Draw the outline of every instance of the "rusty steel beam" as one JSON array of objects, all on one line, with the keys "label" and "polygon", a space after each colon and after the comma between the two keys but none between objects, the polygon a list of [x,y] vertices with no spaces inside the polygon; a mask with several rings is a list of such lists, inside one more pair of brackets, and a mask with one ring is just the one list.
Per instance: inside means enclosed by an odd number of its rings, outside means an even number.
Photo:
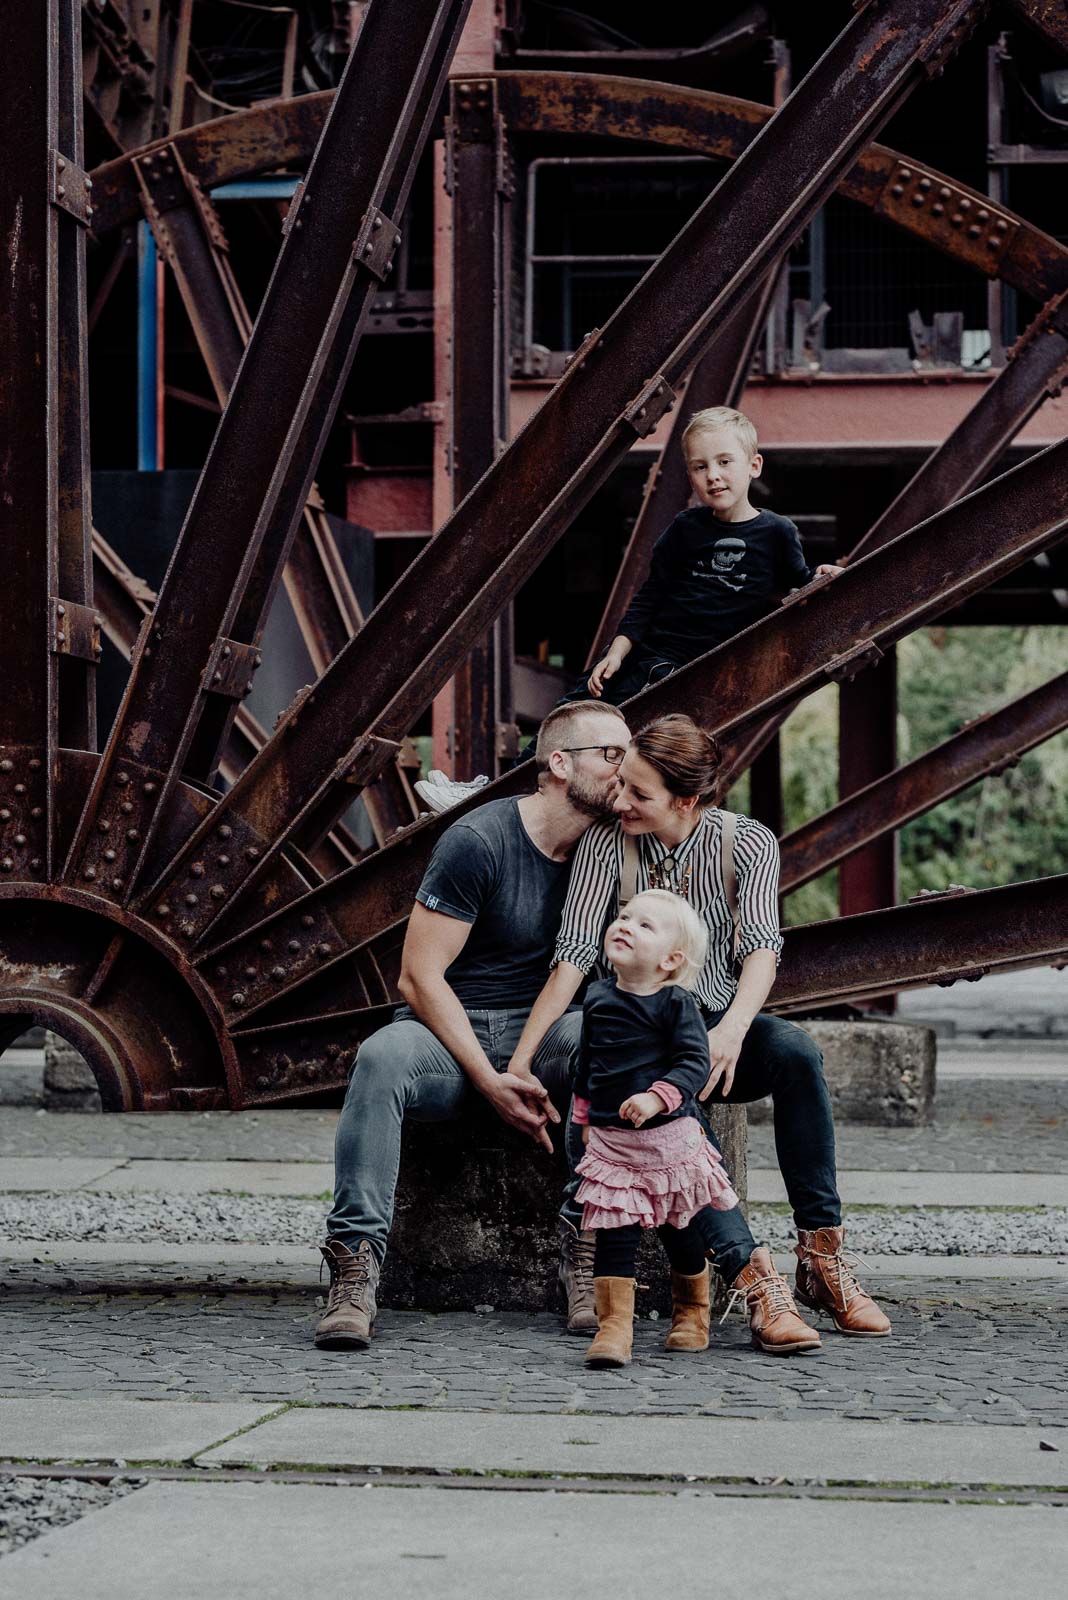
[{"label": "rusty steel beam", "polygon": [[[291,535],[313,475],[316,446],[329,421],[375,289],[390,267],[399,235],[392,213],[400,214],[469,0],[412,0],[400,25],[388,7],[373,6],[362,28],[296,206],[290,227],[163,583],[149,632],[138,647],[120,711],[85,805],[68,860],[67,872],[117,904],[127,904],[138,883],[207,697],[243,698],[259,659],[253,644],[232,634],[247,590],[269,570],[279,573],[287,549],[269,550],[256,573],[267,528]],[[124,805],[129,826],[101,838],[99,824]]]},{"label": "rusty steel beam", "polygon": [[778,267],[766,276],[754,294],[739,308],[696,366],[680,396],[665,443],[647,478],[643,500],[587,658],[585,670],[590,671],[614,639],[621,619],[646,575],[654,544],[674,517],[687,506],[691,491],[680,440],[690,414],[713,405],[738,406],[778,280]]},{"label": "rusty steel beam", "polygon": [[[1058,395],[1068,375],[1068,290],[1048,301],[1011,351],[1007,363],[952,432],[919,469],[846,558],[851,563],[935,515],[974,486],[1045,400]],[[789,705],[765,723],[728,742],[724,750],[723,781],[728,786],[747,770],[793,709]]]},{"label": "rusty steel beam", "polygon": [[850,567],[837,577],[817,579],[769,616],[627,703],[637,717],[658,716],[683,704],[704,725],[731,740],[825,682],[851,678],[878,659],[885,648],[1062,540],[1068,533],[1068,440],[1051,446]]},{"label": "rusty steel beam", "polygon": [[[976,979],[988,973],[1062,964],[1068,959],[1068,875],[985,890],[923,895],[908,905],[787,930],[780,972],[767,1009],[787,1015],[832,1005],[876,999],[911,988]],[[307,992],[299,998],[312,1002],[296,1016],[263,1016],[231,1033],[238,1061],[236,1085],[231,1079],[232,1104],[275,1103],[316,1088],[344,1087],[356,1045],[388,1017],[383,1007],[368,1008],[354,985],[350,996],[319,1008]]]},{"label": "rusty steel beam", "polygon": [[[101,630],[128,663],[132,659],[139,633],[155,602],[155,591],[129,568],[95,528],[92,534],[94,605],[101,618]],[[221,775],[231,784],[267,742],[269,735],[245,705],[237,710],[220,766]],[[363,855],[349,830],[336,823],[311,857],[325,878],[355,864]]]},{"label": "rusty steel beam", "polygon": [[[501,106],[513,135],[563,134],[627,140],[734,162],[772,115],[771,107],[687,87],[608,76],[522,72],[494,74],[500,86]],[[838,185],[838,192],[987,277],[998,278],[1041,304],[1068,286],[1068,248],[1023,218],[946,174],[877,144],[870,144]],[[173,140],[187,167],[206,188],[287,165],[304,166],[310,158],[332,99],[331,91],[255,108],[185,130]],[[99,235],[140,217],[140,204],[130,156],[123,156],[94,170],[95,228]]]},{"label": "rusty steel beam", "polygon": [[[500,111],[496,80],[478,76],[450,82],[446,140],[447,185],[452,201],[452,316],[449,425],[452,496],[454,507],[471,490],[507,442],[510,377],[510,231],[508,216],[514,188],[507,128]],[[464,778],[498,773],[502,725],[515,722],[510,695],[514,649],[511,605],[472,648],[438,703],[450,724],[453,777]]]},{"label": "rusty steel beam", "polygon": [[1062,56],[1068,57],[1068,11],[1063,0],[1010,0],[1010,4],[1023,20],[1058,50]]},{"label": "rusty steel beam", "polygon": [[850,561],[886,543],[935,514],[974,485],[993,464],[1046,399],[1059,394],[1068,375],[1068,290],[1048,301],[1010,352],[1007,364],[987,386],[974,405],[850,552]]},{"label": "rusty steel beam", "polygon": [[964,890],[924,894],[904,906],[787,930],[779,975],[769,1001],[769,1010],[785,1013],[876,998],[916,987],[974,980],[991,973],[1062,964],[1068,959],[1068,874],[980,891]]},{"label": "rusty steel beam", "polygon": [[[897,654],[895,645],[888,644],[877,661],[861,675],[840,681],[838,699],[838,795],[841,802],[892,772],[897,764]],[[844,916],[882,908],[898,902],[897,841],[893,832],[882,834],[842,863],[838,876],[839,913]]]},{"label": "rusty steel beam", "polygon": [[[172,271],[219,404],[226,406],[253,324],[230,265],[228,242],[215,208],[198,181],[186,169],[175,146],[168,143],[133,159],[146,216],[162,257]],[[312,485],[285,564],[283,581],[316,675],[363,624],[360,611],[317,491]],[[276,576],[270,553],[285,545],[290,508],[284,504],[263,535],[264,552],[232,626],[233,637],[259,647]],[[218,696],[218,705],[206,709],[186,757],[185,770],[197,779],[211,784],[230,747],[237,705]],[[367,799],[367,808],[378,843],[415,818],[415,806],[402,772],[390,765]]]},{"label": "rusty steel beam", "polygon": [[[171,889],[198,858],[228,858],[212,875],[209,896],[196,894],[177,929],[182,938],[199,944],[224,910],[267,876],[287,839],[330,787],[365,783],[380,770],[415,715],[538,563],[635,438],[647,436],[674,401],[673,383],[692,366],[720,323],[748,297],[753,279],[767,273],[833,188],[873,130],[901,103],[918,77],[940,69],[972,8],[930,0],[887,27],[887,13],[866,9],[855,18],[596,337],[590,341],[525,428],[484,476],[309,695],[283,721],[275,738],[146,895],[156,915],[172,917]],[[221,827],[259,837],[236,858],[232,848],[220,850]]]},{"label": "rusty steel beam", "polygon": [[898,829],[986,776],[998,774],[1015,764],[1022,755],[1068,727],[1068,672],[967,725],[953,737],[862,789],[781,839],[781,886],[784,894],[795,890],[886,833]]},{"label": "rusty steel beam", "polygon": [[[819,580],[792,603],[628,702],[623,708],[634,727],[682,706],[712,732],[734,735],[825,683],[853,676],[878,659],[887,646],[945,609],[947,588],[956,598],[974,592],[1068,535],[1068,443],[1049,448],[833,579]],[[439,829],[461,814],[459,808],[436,822],[416,827],[377,855],[230,938],[203,960],[206,975],[217,961],[225,967],[217,986],[220,1005],[229,1012],[251,1011],[311,981],[329,962],[331,982],[345,989],[348,953],[391,931],[405,915]],[[481,791],[474,804],[526,789],[531,781],[522,770]],[[300,945],[283,963],[258,956],[255,948],[266,937],[278,950],[292,940]],[[302,918],[308,917],[315,936],[299,933]]]},{"label": "rusty steel beam", "polygon": [[64,741],[84,747],[95,744],[95,667],[100,648],[99,621],[91,606],[89,482],[86,370],[85,233],[91,218],[91,181],[84,169],[80,125],[80,8],[75,0],[43,0],[40,5],[9,8],[5,63],[6,85],[0,112],[0,216],[3,220],[4,293],[0,301],[0,540],[5,565],[0,591],[0,629],[7,644],[9,681],[0,709],[0,870],[8,878],[42,879],[53,877],[57,819],[58,750]]}]

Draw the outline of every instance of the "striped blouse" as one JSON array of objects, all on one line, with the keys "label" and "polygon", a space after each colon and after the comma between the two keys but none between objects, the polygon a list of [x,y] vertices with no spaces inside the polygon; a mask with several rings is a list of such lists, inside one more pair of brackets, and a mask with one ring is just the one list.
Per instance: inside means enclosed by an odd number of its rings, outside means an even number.
[{"label": "striped blouse", "polygon": [[[692,992],[700,1005],[717,1012],[728,1007],[737,988],[732,955],[733,923],[723,883],[721,847],[722,817],[716,808],[706,808],[695,831],[679,846],[668,848],[652,833],[636,836],[639,853],[636,889],[650,888],[650,869],[672,856],[676,864],[674,872],[661,873],[665,888],[681,882],[689,866],[688,900],[704,921],[709,937],[709,955]],[[623,862],[624,837],[620,823],[604,822],[589,828],[576,849],[553,962],[567,961],[586,973],[603,964],[603,936],[617,911]],[[778,910],[779,852],[776,838],[763,824],[738,815],[734,847],[740,929],[739,961],[758,949],[769,949],[778,957],[782,947]]]}]

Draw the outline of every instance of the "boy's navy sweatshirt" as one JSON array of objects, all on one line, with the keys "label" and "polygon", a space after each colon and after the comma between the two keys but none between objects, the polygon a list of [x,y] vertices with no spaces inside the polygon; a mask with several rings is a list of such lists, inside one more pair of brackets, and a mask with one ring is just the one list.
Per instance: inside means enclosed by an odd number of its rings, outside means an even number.
[{"label": "boy's navy sweatshirt", "polygon": [[630,1129],[634,1126],[618,1117],[618,1109],[629,1096],[650,1090],[658,1080],[676,1086],[683,1101],[672,1111],[651,1118],[642,1128],[654,1127],[696,1113],[695,1097],[709,1077],[710,1063],[707,1032],[692,994],[674,984],[647,996],[620,991],[614,977],[591,983],[585,998],[578,1070],[574,1086],[575,1097],[589,1101],[588,1123],[597,1126]]},{"label": "boy's navy sweatshirt", "polygon": [[680,513],[655,543],[648,577],[619,624],[618,632],[663,659],[682,665],[731,638],[767,612],[772,599],[811,581],[813,573],[806,562],[796,526],[788,519],[764,509],[747,521],[728,523],[719,521],[709,507],[699,506]]}]

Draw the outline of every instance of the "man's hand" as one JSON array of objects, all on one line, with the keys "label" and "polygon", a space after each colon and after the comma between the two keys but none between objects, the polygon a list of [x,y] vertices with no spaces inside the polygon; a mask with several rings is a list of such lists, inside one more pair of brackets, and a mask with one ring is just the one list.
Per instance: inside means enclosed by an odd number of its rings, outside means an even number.
[{"label": "man's hand", "polygon": [[727,1097],[733,1084],[737,1062],[747,1030],[744,1026],[725,1017],[708,1034],[711,1071],[704,1087],[697,1096],[702,1102],[708,1099],[717,1085],[722,1081],[722,1096]]},{"label": "man's hand", "polygon": [[825,576],[836,577],[846,570],[843,566],[832,563],[821,563],[815,570],[815,577],[821,577]]},{"label": "man's hand", "polygon": [[533,1077],[508,1071],[497,1075],[485,1092],[485,1096],[499,1116],[509,1125],[526,1134],[548,1151],[552,1152],[552,1143],[546,1128],[546,1123],[560,1124],[560,1114],[553,1105],[544,1086]]},{"label": "man's hand", "polygon": [[608,651],[594,667],[588,679],[588,691],[595,698],[600,698],[603,692],[604,684],[607,680],[616,674],[622,664],[624,657],[614,646]]},{"label": "man's hand", "polygon": [[622,1119],[631,1123],[635,1128],[639,1128],[652,1117],[662,1114],[667,1110],[665,1103],[658,1094],[651,1091],[630,1096],[619,1108],[619,1115]]}]

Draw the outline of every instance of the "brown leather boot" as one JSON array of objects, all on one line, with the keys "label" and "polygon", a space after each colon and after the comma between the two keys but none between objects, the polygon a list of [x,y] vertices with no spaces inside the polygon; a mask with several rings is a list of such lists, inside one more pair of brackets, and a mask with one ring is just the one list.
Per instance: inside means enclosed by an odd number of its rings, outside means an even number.
[{"label": "brown leather boot", "polygon": [[819,1333],[800,1318],[785,1278],[771,1267],[753,1260],[739,1273],[732,1286],[732,1297],[724,1316],[728,1314],[736,1299],[744,1296],[749,1314],[753,1345],[766,1353],[780,1355],[817,1352],[822,1348]]},{"label": "brown leather boot", "polygon": [[595,1234],[592,1230],[579,1230],[562,1216],[558,1223],[560,1246],[558,1279],[567,1302],[567,1333],[595,1333],[598,1327],[597,1314],[594,1300],[593,1273]]},{"label": "brown leather boot", "polygon": [[672,1323],[665,1340],[665,1349],[669,1351],[703,1351],[709,1346],[710,1312],[709,1270],[707,1265],[699,1275],[687,1276],[671,1271],[672,1303]]},{"label": "brown leather boot", "polygon": [[632,1350],[635,1291],[635,1279],[604,1276],[593,1279],[598,1326],[598,1332],[585,1354],[585,1365],[596,1368],[616,1368],[630,1363]]},{"label": "brown leather boot", "polygon": [[853,1271],[857,1257],[846,1254],[844,1246],[844,1228],[827,1228],[798,1232],[796,1284],[797,1298],[811,1308],[825,1310],[830,1314],[838,1330],[847,1336],[873,1338],[889,1336],[892,1323],[874,1301],[858,1284]]},{"label": "brown leather boot", "polygon": [[376,1292],[380,1269],[368,1240],[362,1240],[354,1252],[336,1239],[328,1239],[320,1250],[330,1270],[330,1285],[326,1310],[318,1325],[315,1336],[316,1347],[332,1349],[365,1349],[369,1347],[377,1311]]}]

